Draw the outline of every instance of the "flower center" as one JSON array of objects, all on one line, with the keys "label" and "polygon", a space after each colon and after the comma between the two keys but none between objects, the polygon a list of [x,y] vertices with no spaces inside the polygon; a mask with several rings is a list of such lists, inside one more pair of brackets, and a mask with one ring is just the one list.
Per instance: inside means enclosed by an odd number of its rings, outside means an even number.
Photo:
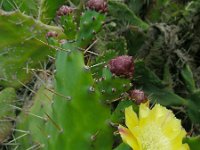
[{"label": "flower center", "polygon": [[151,123],[147,124],[143,129],[142,127],[141,134],[139,136],[140,141],[142,146],[142,150],[171,150],[171,147],[169,139],[163,134],[161,128],[157,125],[154,123]]}]

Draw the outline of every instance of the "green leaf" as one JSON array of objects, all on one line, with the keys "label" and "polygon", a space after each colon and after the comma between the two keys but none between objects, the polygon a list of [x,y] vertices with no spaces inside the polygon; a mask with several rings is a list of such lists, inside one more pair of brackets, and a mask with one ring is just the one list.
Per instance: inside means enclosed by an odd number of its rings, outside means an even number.
[{"label": "green leaf", "polygon": [[122,21],[126,22],[127,25],[129,25],[129,24],[142,29],[145,30],[147,30],[149,27],[149,25],[143,21],[138,17],[124,4],[119,2],[113,1],[109,1],[108,6],[109,4],[109,12],[111,16],[115,17],[118,21]]},{"label": "green leaf", "polygon": [[154,102],[159,103],[166,106],[173,105],[186,105],[187,103],[187,101],[181,97],[170,91],[166,89],[166,87],[162,82],[151,70],[146,67],[143,61],[139,61],[135,63],[135,82],[136,82],[138,86],[136,87],[140,88],[145,91],[146,94],[148,94],[152,101],[154,104]]},{"label": "green leaf", "polygon": [[141,12],[141,10],[144,4],[144,1],[138,0],[127,0],[126,3],[127,5],[130,9],[131,10],[136,14],[139,15]]},{"label": "green leaf", "polygon": [[188,110],[188,115],[192,121],[192,122],[196,123],[200,123],[200,116],[199,118],[200,114],[200,89],[199,89],[194,92],[193,93],[190,97],[189,101],[188,102],[188,108],[187,112]]},{"label": "green leaf", "polygon": [[182,70],[181,73],[182,76],[186,87],[188,91],[192,93],[196,90],[194,78],[193,79],[193,74],[191,69],[189,65],[187,63]]}]

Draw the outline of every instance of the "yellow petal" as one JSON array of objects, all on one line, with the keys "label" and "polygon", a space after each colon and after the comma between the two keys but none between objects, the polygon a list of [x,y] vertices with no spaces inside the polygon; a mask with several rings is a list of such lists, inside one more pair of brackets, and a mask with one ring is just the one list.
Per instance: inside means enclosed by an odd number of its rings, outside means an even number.
[{"label": "yellow petal", "polygon": [[138,119],[137,114],[133,111],[132,106],[130,106],[126,108],[125,111],[125,121],[126,125],[129,129],[133,128],[138,125]]},{"label": "yellow petal", "polygon": [[146,118],[149,114],[150,110],[148,106],[146,105],[148,104],[140,104],[139,111],[139,119]]},{"label": "yellow petal", "polygon": [[184,136],[185,138],[186,133],[184,129],[180,129],[179,132],[179,133],[171,142],[173,146],[173,150],[176,150],[177,148],[177,150],[182,148],[183,147],[182,140]]},{"label": "yellow petal", "polygon": [[180,150],[190,150],[190,148],[188,144],[183,144]]},{"label": "yellow petal", "polygon": [[[162,126],[161,126],[163,130],[163,132],[166,136],[172,140],[177,137],[182,129],[181,123],[182,122],[174,117],[169,118],[166,122],[165,120],[165,124],[164,122]],[[185,135],[184,133],[183,138]]]},{"label": "yellow petal", "polygon": [[120,125],[119,125],[118,129],[120,134],[123,141],[129,145],[129,146],[135,150],[140,150],[138,144],[137,140],[136,139],[130,131],[126,128]]},{"label": "yellow petal", "polygon": [[162,106],[158,104],[156,104],[151,111],[149,115],[149,119],[150,117],[155,122],[160,125],[162,126],[169,118],[173,116],[173,113],[169,110]]}]

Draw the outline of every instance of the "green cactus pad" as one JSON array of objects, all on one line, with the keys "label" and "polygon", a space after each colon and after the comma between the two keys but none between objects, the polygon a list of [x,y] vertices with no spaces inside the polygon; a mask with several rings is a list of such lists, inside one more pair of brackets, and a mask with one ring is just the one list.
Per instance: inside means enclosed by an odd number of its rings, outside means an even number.
[{"label": "green cactus pad", "polygon": [[46,113],[51,115],[51,105],[52,101],[53,93],[48,90],[43,86],[36,92],[36,94],[32,101],[28,102],[22,109],[21,114],[18,116],[16,129],[15,138],[22,136],[24,136],[18,140],[14,141],[20,146],[17,147],[21,150],[27,149],[33,146],[37,147],[35,148],[42,147],[42,143],[46,142],[47,137],[46,133],[44,129],[47,124],[47,120]]},{"label": "green cactus pad", "polygon": [[102,94],[101,95],[101,99],[109,103],[116,101],[122,97],[125,93],[126,92],[130,89],[132,85],[130,84],[130,80],[121,78],[116,76],[112,76],[112,75],[108,68],[104,68],[103,71],[102,77],[98,79],[96,79],[97,81],[96,83],[98,87]]},{"label": "green cactus pad", "polygon": [[58,94],[55,94],[53,106],[53,114],[51,117],[52,126],[48,128],[49,137],[50,136],[47,147],[44,148],[50,150],[61,149],[69,149],[78,150],[82,149],[89,150],[110,150],[112,146],[112,130],[109,124],[110,111],[100,100],[100,95],[97,89],[93,88],[94,83],[90,72],[86,66],[85,67],[83,56],[81,52],[76,50],[72,45],[68,43],[62,47],[66,49],[71,51],[69,52],[63,51],[59,51],[57,55],[56,64],[55,87],[55,92]]},{"label": "green cactus pad", "polygon": [[96,11],[86,10],[82,15],[80,22],[80,30],[77,35],[77,44],[79,47],[84,48],[88,46],[88,43],[89,45],[95,36],[97,32],[98,33],[101,28],[103,24],[105,19],[105,15],[97,12]]},{"label": "green cactus pad", "polygon": [[68,40],[74,40],[76,36],[77,30],[77,23],[75,21],[73,14],[68,14],[70,15],[61,16],[61,24],[64,30],[64,32],[66,35]]},{"label": "green cactus pad", "polygon": [[7,88],[0,92],[0,144],[4,142],[6,142],[7,139],[9,139],[9,137],[13,130],[14,126],[12,122],[13,121],[15,120],[15,109],[11,106],[14,105],[15,105],[16,97],[15,90],[12,88]]},{"label": "green cactus pad", "polygon": [[0,30],[1,34],[0,41],[0,71],[1,69],[0,76],[0,85],[4,86],[19,87],[21,86],[20,82],[26,83],[30,79],[31,75],[29,69],[34,69],[39,67],[41,62],[45,61],[48,55],[54,55],[56,50],[53,50],[48,46],[40,41],[39,40],[45,41],[45,34],[49,31],[56,31],[59,35],[63,35],[62,34],[61,28],[46,25],[38,21],[33,19],[33,18],[23,14],[18,11],[9,13],[2,10],[0,10]]}]

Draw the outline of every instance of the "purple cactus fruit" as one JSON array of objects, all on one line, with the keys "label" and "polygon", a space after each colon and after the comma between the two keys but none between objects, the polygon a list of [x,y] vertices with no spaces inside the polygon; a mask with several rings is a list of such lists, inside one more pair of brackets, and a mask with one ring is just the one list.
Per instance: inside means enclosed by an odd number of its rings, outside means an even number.
[{"label": "purple cactus fruit", "polygon": [[132,90],[129,92],[130,98],[134,100],[136,104],[139,104],[147,102],[148,99],[147,98],[142,90],[140,90],[134,89],[136,90]]},{"label": "purple cactus fruit", "polygon": [[98,12],[103,12],[104,13],[108,11],[107,1],[105,0],[89,0],[86,5],[86,7],[87,7],[92,10],[94,10]]},{"label": "purple cactus fruit", "polygon": [[48,33],[47,31],[46,37],[48,38],[53,37],[57,37],[58,35],[58,33],[54,31],[49,31]]},{"label": "purple cactus fruit", "polygon": [[132,78],[133,77],[134,69],[133,57],[132,56],[122,55],[124,56],[119,56],[109,61],[108,68],[109,66],[110,71],[114,74],[118,76],[124,76],[130,78]]},{"label": "purple cactus fruit", "polygon": [[62,16],[67,15],[73,12],[74,8],[64,5],[62,6],[61,6],[57,12],[57,16]]}]

